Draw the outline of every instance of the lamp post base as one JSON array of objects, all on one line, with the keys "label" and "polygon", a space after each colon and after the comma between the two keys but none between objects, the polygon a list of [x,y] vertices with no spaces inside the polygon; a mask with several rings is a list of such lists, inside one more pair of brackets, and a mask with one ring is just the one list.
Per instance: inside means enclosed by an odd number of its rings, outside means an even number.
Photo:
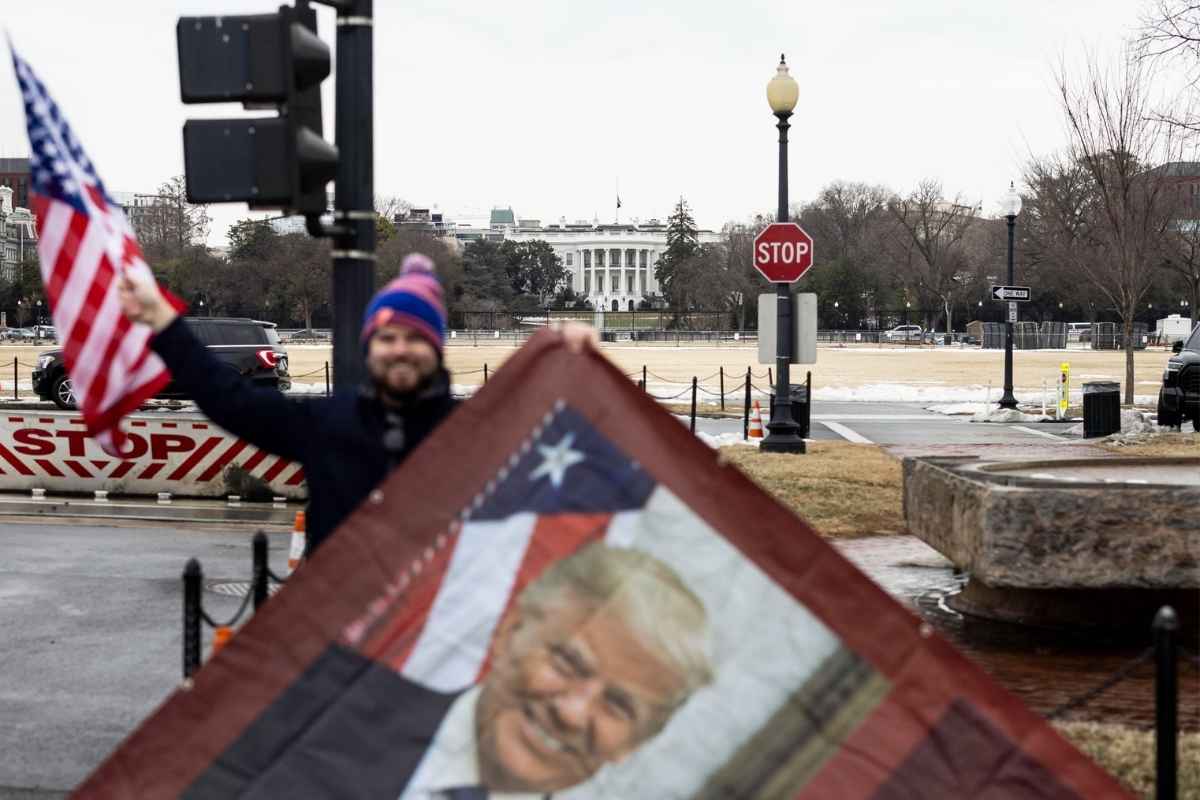
[{"label": "lamp post base", "polygon": [[1017,401],[1011,390],[1006,390],[1005,394],[999,399],[999,407],[1005,409],[1017,409],[1018,405]]},{"label": "lamp post base", "polygon": [[764,452],[779,453],[806,454],[806,447],[804,439],[799,436],[799,427],[795,422],[790,421],[779,423],[772,422],[767,425],[768,435],[763,440],[759,449]]}]

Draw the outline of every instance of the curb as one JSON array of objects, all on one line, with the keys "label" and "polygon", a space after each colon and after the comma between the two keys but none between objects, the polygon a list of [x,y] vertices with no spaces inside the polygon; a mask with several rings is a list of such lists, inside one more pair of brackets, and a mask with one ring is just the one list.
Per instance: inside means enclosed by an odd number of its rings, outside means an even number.
[{"label": "curb", "polygon": [[122,521],[227,523],[252,523],[290,526],[296,508],[263,503],[251,503],[233,506],[223,503],[179,502],[165,503],[129,501],[98,501],[81,498],[53,498],[35,499],[0,494],[0,516],[40,516],[56,518],[70,517]]}]

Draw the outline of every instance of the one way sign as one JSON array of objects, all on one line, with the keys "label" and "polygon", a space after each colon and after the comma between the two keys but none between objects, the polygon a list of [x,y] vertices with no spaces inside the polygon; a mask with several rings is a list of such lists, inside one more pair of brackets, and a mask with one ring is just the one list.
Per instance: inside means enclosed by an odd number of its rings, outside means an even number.
[{"label": "one way sign", "polygon": [[991,295],[993,300],[1008,301],[1029,301],[1031,298],[1031,290],[1029,287],[1011,286],[999,286],[993,285],[991,288]]}]

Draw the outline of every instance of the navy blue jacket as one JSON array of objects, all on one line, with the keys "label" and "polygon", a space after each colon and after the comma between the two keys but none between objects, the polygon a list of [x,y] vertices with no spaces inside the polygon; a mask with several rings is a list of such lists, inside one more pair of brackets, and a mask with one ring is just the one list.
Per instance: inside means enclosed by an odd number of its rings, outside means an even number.
[{"label": "navy blue jacket", "polygon": [[310,502],[307,517],[307,554],[311,554],[321,543],[411,451],[450,413],[456,403],[450,396],[449,374],[441,369],[427,387],[397,409],[386,408],[369,388],[335,392],[331,398],[290,398],[273,389],[256,386],[215,359],[179,318],[152,339],[152,349],[163,358],[178,388],[189,395],[205,415],[217,425],[261,449],[303,464]]}]

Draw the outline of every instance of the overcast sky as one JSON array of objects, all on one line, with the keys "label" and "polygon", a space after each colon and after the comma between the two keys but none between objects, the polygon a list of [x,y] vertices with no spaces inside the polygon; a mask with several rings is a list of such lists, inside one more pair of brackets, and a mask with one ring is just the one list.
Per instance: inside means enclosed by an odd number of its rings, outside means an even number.
[{"label": "overcast sky", "polygon": [[[839,3],[685,0],[646,2],[375,0],[375,190],[423,206],[436,206],[454,220],[483,215],[493,206],[512,207],[521,218],[613,221],[618,181],[624,221],[666,216],[680,194],[688,200],[700,225],[711,228],[775,208],[777,137],[764,89],[783,51],[801,88],[792,131],[790,189],[793,202],[808,199],[835,178],[882,183],[903,193],[928,176],[990,211],[1029,152],[1056,150],[1065,139],[1052,92],[1052,73],[1061,57],[1078,64],[1085,48],[1115,54],[1137,25],[1140,0],[1015,0],[1001,4],[955,0],[849,0]],[[47,83],[111,190],[147,192],[182,169],[181,125],[188,116],[238,116],[238,106],[183,106],[179,100],[174,28],[178,15],[268,12],[278,5],[257,0],[42,0],[6,3],[3,22],[15,45]],[[28,154],[22,109],[11,68],[0,69],[0,156]],[[226,226],[246,213],[244,205],[213,206],[212,244],[223,244]],[[321,35],[333,42],[333,15],[320,11]],[[325,107],[327,138],[333,138],[331,79]]]}]

